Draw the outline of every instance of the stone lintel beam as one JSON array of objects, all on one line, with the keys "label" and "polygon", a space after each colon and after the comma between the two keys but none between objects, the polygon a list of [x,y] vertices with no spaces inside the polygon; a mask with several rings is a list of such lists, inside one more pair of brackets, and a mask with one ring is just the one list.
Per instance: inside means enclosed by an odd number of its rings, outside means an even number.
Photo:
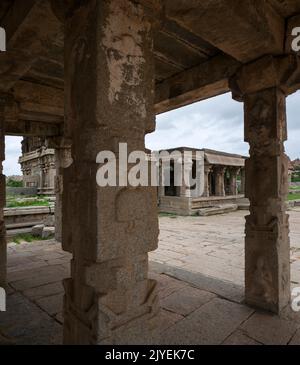
[{"label": "stone lintel beam", "polygon": [[200,65],[178,74],[156,85],[155,110],[156,114],[158,114],[187,105],[191,103],[213,97],[229,91],[228,80],[237,71],[241,64],[229,56],[223,55],[218,55],[208,61]]},{"label": "stone lintel beam", "polygon": [[58,89],[51,87],[20,80],[15,85],[11,92],[16,102],[20,105],[20,109],[24,111],[31,112],[42,113],[59,117],[64,117],[64,90]]},{"label": "stone lintel beam", "polygon": [[33,121],[23,120],[18,120],[16,121],[10,121],[5,123],[5,134],[13,136],[43,136],[48,137],[57,136],[61,135],[62,124],[46,123]]},{"label": "stone lintel beam", "polygon": [[284,18],[277,13],[271,5],[267,1],[255,0],[245,0],[241,1],[231,0],[220,0],[216,1],[206,0],[197,1],[165,0],[165,6],[166,16],[174,20],[184,27],[203,38],[208,42],[239,61],[244,63],[268,54],[282,54],[284,46],[285,26]]},{"label": "stone lintel beam", "polygon": [[279,57],[266,56],[255,61],[242,66],[230,80],[229,84],[232,91],[233,97],[235,100],[242,101],[245,95],[255,93],[269,88],[276,87],[282,90],[286,96],[292,94],[300,88],[300,58],[294,54],[295,55],[277,56]]},{"label": "stone lintel beam", "polygon": [[0,25],[6,30],[7,40],[7,52],[0,52],[0,91],[7,91],[30,69],[39,56],[44,56],[48,54],[48,50],[49,40],[58,39],[62,26],[57,20],[51,9],[50,2],[43,0],[30,0],[26,1],[20,0],[15,0],[12,6]]},{"label": "stone lintel beam", "polygon": [[[10,91],[9,98],[5,104],[5,109],[4,114],[6,123],[12,122],[11,128],[19,130],[26,127],[24,123],[19,127],[15,126],[17,121],[25,122],[30,122],[32,126],[38,124],[36,123],[32,124],[32,122],[46,123],[59,125],[64,123],[64,91],[50,87],[23,81],[19,81]],[[28,130],[32,130],[31,126]],[[57,126],[52,127],[57,129]]]},{"label": "stone lintel beam", "polygon": [[63,129],[63,111],[58,107],[41,104],[38,102],[45,103],[45,101],[40,94],[38,99],[31,90],[27,89],[30,94],[20,98],[20,93],[16,93],[4,94],[3,101],[3,115],[5,126],[5,134],[10,135],[35,136],[61,136]]}]

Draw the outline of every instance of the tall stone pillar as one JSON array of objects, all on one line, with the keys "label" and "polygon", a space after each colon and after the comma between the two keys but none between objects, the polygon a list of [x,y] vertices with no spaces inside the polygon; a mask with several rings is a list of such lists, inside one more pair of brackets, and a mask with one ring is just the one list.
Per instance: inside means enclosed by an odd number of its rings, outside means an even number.
[{"label": "tall stone pillar", "polygon": [[250,159],[246,161],[246,196],[250,201],[250,214],[246,219],[246,302],[278,313],[289,302],[290,294],[290,264],[288,217],[286,213],[286,200],[288,189],[288,162],[287,157],[284,153],[284,142],[287,136],[286,131],[285,96],[278,88],[272,88],[245,96],[245,139],[250,145]]},{"label": "tall stone pillar", "polygon": [[158,240],[158,221],[156,195],[156,187],[97,186],[96,175],[100,166],[96,162],[97,153],[108,150],[115,153],[118,159],[128,156],[119,156],[119,143],[127,143],[128,153],[138,150],[145,151],[145,134],[155,130],[154,100],[154,70],[152,8],[145,9],[138,1],[120,0],[94,1],[90,0],[73,7],[67,13],[65,25],[65,62],[66,124],[72,140],[72,165],[63,171],[63,248],[72,253],[71,278],[65,281],[64,320],[64,344],[142,344],[151,343],[156,335],[158,306],[156,282],[148,279],[148,252],[156,249]]},{"label": "tall stone pillar", "polygon": [[191,196],[190,195],[190,190],[186,183],[185,178],[185,167],[186,167],[184,163],[184,158],[182,157],[181,167],[182,169],[182,177],[181,175],[182,182],[180,188],[179,186],[180,193],[180,197],[184,197],[183,198]]},{"label": "tall stone pillar", "polygon": [[288,87],[287,80],[291,81],[295,70],[292,66],[297,65],[292,58],[279,58],[268,57],[243,67],[231,82],[234,97],[244,101],[245,125],[245,140],[250,146],[250,157],[246,162],[245,168],[246,178],[246,196],[250,201],[250,215],[246,217],[245,258],[245,294],[247,303],[279,314],[289,302],[290,298],[290,250],[288,216],[286,212],[286,201],[288,189],[288,159],[284,152],[284,142],[287,138],[286,117],[286,94],[288,94]]},{"label": "tall stone pillar", "polygon": [[5,159],[5,133],[4,122],[5,124],[4,117],[4,108],[7,100],[5,96],[0,96],[0,287],[4,288],[6,285],[7,261],[7,253],[6,232],[4,220],[4,209],[6,202],[6,179],[3,173],[3,162]]},{"label": "tall stone pillar", "polygon": [[224,181],[225,171],[227,169],[223,168],[225,167],[219,166],[215,168],[215,174],[216,192],[216,196],[225,196],[225,185]]},{"label": "tall stone pillar", "polygon": [[58,242],[62,242],[62,224],[63,186],[63,173],[64,169],[70,167],[72,163],[71,148],[71,141],[66,138],[62,137],[55,137],[47,139],[48,148],[52,148],[55,149],[55,165],[56,173],[54,179],[54,187],[56,200],[55,203],[55,238]]},{"label": "tall stone pillar", "polygon": [[210,188],[209,175],[212,170],[212,169],[211,165],[205,165],[204,170],[204,197],[209,197],[210,195]]},{"label": "tall stone pillar", "polygon": [[240,183],[241,183],[240,192],[241,194],[245,194],[245,168],[242,168],[240,172],[240,180],[241,178]]},{"label": "tall stone pillar", "polygon": [[230,171],[230,195],[236,195],[238,194],[237,187],[237,176],[239,172],[239,168],[231,168]]}]

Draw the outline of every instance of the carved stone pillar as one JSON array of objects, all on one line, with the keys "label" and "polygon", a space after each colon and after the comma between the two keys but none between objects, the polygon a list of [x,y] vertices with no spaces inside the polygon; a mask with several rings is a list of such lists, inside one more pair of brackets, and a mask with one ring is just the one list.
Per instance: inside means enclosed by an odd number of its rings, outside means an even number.
[{"label": "carved stone pillar", "polygon": [[227,168],[225,168],[221,166],[217,166],[214,170],[215,170],[215,174],[216,192],[216,196],[225,196],[225,190],[224,177],[226,169]]},{"label": "carved stone pillar", "polygon": [[242,68],[231,82],[234,97],[244,101],[245,123],[245,140],[250,146],[250,157],[246,162],[245,168],[246,178],[246,196],[250,201],[250,215],[246,217],[245,260],[245,291],[247,303],[258,307],[278,313],[290,302],[290,250],[288,216],[286,212],[286,200],[288,189],[288,161],[284,151],[284,142],[287,138],[286,125],[286,102],[285,98],[288,93],[290,83],[294,78],[294,72],[299,70],[298,61],[292,57],[280,58],[267,57]]},{"label": "carved stone pillar", "polygon": [[5,159],[5,133],[4,122],[5,124],[4,117],[4,108],[7,100],[5,96],[0,96],[0,287],[5,288],[6,284],[7,264],[7,253],[6,232],[4,220],[4,209],[6,202],[6,179],[3,173],[3,162]]},{"label": "carved stone pillar", "polygon": [[278,88],[273,88],[245,96],[245,139],[250,145],[250,159],[246,161],[246,196],[250,201],[250,215],[246,219],[246,303],[257,305],[266,309],[278,312],[289,302],[290,294],[290,267],[288,216],[285,212],[288,187],[287,175],[288,171],[288,161],[284,151],[284,143],[286,135],[285,95]]},{"label": "carved stone pillar", "polygon": [[191,159],[184,159],[182,156],[182,184],[180,188],[180,196],[182,197],[191,198],[192,196],[191,182],[190,179],[192,177],[191,174],[193,164],[193,160]]},{"label": "carved stone pillar", "polygon": [[241,184],[240,191],[241,194],[245,194],[245,168],[242,168],[240,172],[240,177],[241,181],[240,179]]},{"label": "carved stone pillar", "polygon": [[212,170],[212,166],[210,165],[205,165],[204,170],[204,197],[209,197],[210,195],[210,188],[209,175]]},{"label": "carved stone pillar", "polygon": [[60,137],[50,138],[47,140],[48,148],[52,148],[55,149],[55,164],[56,172],[54,180],[54,187],[56,199],[55,204],[55,238],[58,242],[62,242],[62,219],[63,185],[63,173],[64,169],[70,167],[72,163],[71,148],[71,141],[66,138]]},{"label": "carved stone pillar", "polygon": [[240,169],[238,168],[234,168],[234,167],[230,169],[230,195],[236,195],[238,194],[237,183],[237,176],[239,172]]},{"label": "carved stone pillar", "polygon": [[188,197],[190,193],[190,191],[188,187],[187,186],[185,179],[185,169],[186,167],[184,163],[184,159],[182,155],[181,169],[182,167],[182,182],[180,188],[179,186],[180,193],[180,197]]},{"label": "carved stone pillar", "polygon": [[118,156],[119,143],[127,143],[128,151],[145,150],[145,134],[155,130],[154,100],[154,67],[152,22],[144,8],[136,2],[125,0],[96,1],[92,0],[71,9],[66,19],[65,60],[66,125],[72,137],[72,165],[63,171],[63,248],[73,254],[71,278],[65,280],[64,323],[64,344],[150,344],[155,336],[157,327],[158,302],[156,282],[148,279],[148,252],[156,249],[158,240],[158,224],[156,194],[156,187],[99,187],[96,182],[96,176],[99,165],[95,163],[98,153],[105,150],[112,151]]}]

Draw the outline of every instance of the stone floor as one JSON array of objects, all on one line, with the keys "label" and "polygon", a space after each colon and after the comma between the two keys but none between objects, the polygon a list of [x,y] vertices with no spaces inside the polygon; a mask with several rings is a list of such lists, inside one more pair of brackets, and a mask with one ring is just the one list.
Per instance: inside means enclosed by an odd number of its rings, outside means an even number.
[{"label": "stone floor", "polygon": [[[281,318],[249,308],[243,304],[243,247],[244,213],[239,211],[224,215],[207,217],[180,217],[174,218],[160,217],[161,232],[159,249],[150,255],[150,275],[158,281],[162,309],[160,321],[161,334],[157,344],[258,344],[300,344],[300,315],[286,310]],[[61,280],[69,275],[69,267],[70,255],[60,250],[60,244],[52,241],[9,246],[8,267],[9,290],[8,295],[7,312],[0,312],[0,344],[60,344],[62,335],[62,305],[63,291]],[[293,286],[299,286],[300,272],[300,211],[290,211],[291,231],[291,242],[292,280]]]}]

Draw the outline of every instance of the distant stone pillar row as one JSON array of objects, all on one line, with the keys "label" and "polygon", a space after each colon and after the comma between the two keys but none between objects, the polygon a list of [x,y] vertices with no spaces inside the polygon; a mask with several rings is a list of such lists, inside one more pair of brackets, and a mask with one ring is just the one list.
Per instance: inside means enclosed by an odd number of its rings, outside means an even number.
[{"label": "distant stone pillar row", "polygon": [[136,2],[125,0],[91,1],[72,8],[65,22],[65,89],[66,97],[65,118],[66,128],[71,134],[73,164],[63,171],[63,230],[62,237],[63,249],[72,253],[71,278],[64,281],[65,292],[64,309],[64,344],[144,344],[153,342],[158,328],[157,316],[159,309],[156,282],[148,278],[148,252],[157,249],[158,238],[157,191],[156,187],[99,187],[96,182],[97,169],[96,156],[101,151],[107,150],[118,153],[119,142],[127,142],[129,154],[135,150],[145,150],[145,134],[155,130],[153,28],[151,13]]},{"label": "distant stone pillar row", "polygon": [[4,209],[6,202],[6,179],[4,174],[3,176],[3,162],[5,159],[5,139],[4,116],[4,108],[7,100],[5,96],[0,95],[0,287],[4,288],[6,287],[7,269],[7,253],[6,232],[4,220]]},{"label": "distant stone pillar row", "polygon": [[268,57],[242,67],[231,81],[231,85],[234,98],[244,101],[245,127],[245,140],[250,146],[250,157],[246,162],[245,168],[246,180],[246,196],[250,201],[250,215],[246,217],[245,258],[245,294],[247,303],[279,314],[290,301],[290,249],[288,216],[286,212],[286,199],[288,191],[288,159],[284,152],[284,142],[287,138],[286,113],[286,96],[289,92],[291,86],[290,82],[295,79],[294,74],[300,70],[293,58],[281,58]]}]

